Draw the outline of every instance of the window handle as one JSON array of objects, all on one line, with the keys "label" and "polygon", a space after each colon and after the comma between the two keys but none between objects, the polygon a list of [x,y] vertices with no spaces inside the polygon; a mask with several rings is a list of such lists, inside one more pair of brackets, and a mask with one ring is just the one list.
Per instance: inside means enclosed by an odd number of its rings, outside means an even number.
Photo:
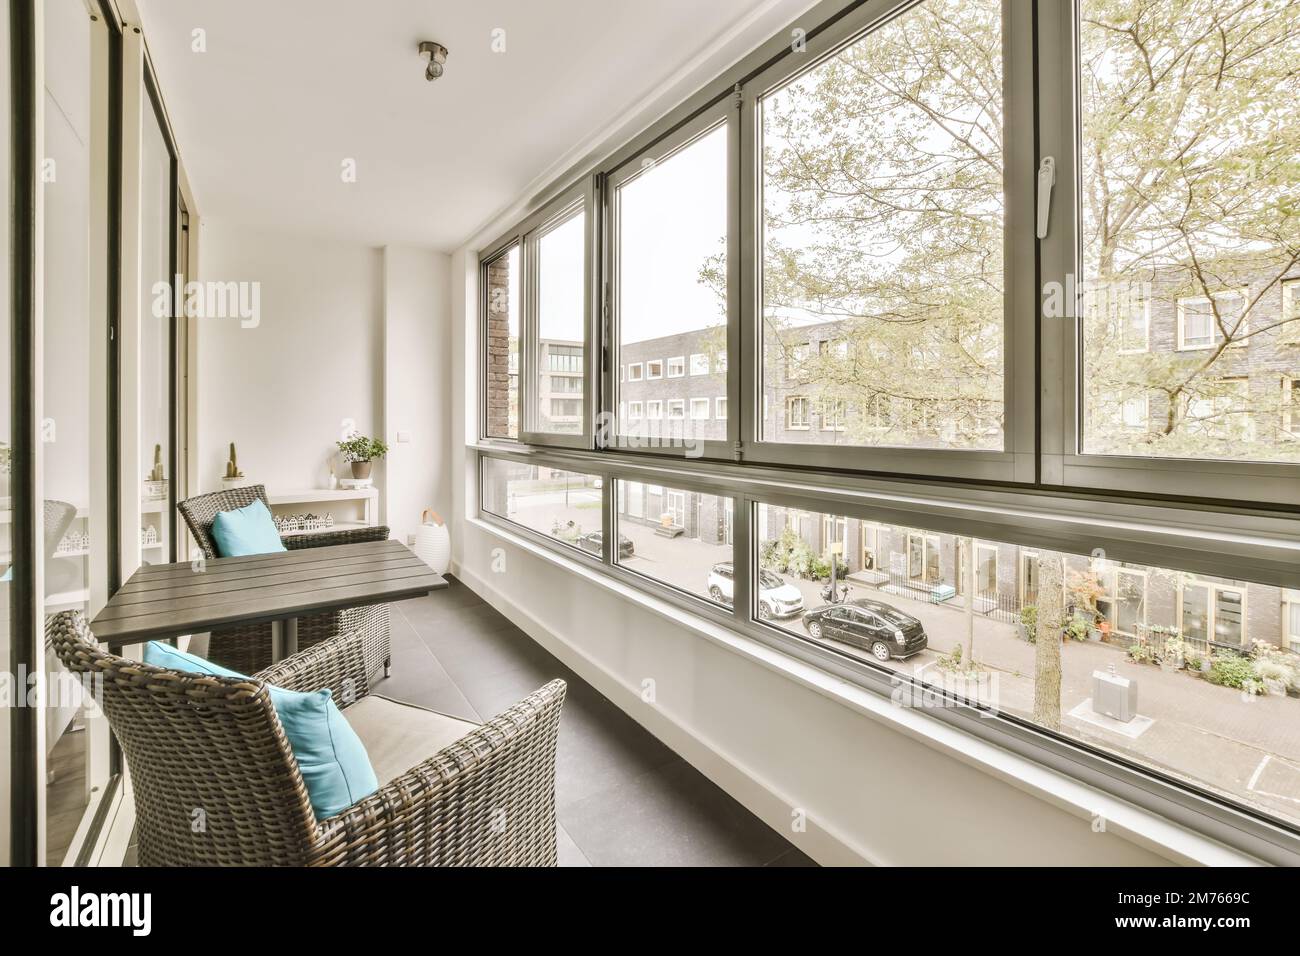
[{"label": "window handle", "polygon": [[1050,217],[1051,195],[1056,176],[1055,157],[1047,156],[1041,159],[1038,169],[1037,178],[1037,226],[1036,233],[1038,239],[1044,239],[1047,235]]}]

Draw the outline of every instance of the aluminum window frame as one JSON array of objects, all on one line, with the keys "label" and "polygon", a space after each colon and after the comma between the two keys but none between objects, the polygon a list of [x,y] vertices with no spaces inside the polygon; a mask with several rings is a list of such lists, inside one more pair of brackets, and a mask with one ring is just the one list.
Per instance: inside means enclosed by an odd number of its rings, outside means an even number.
[{"label": "aluminum window frame", "polygon": [[[751,578],[759,566],[755,538],[760,503],[816,515],[830,513],[853,520],[1021,546],[1021,554],[1041,548],[1079,555],[1103,546],[1109,560],[1168,567],[1219,577],[1250,567],[1260,572],[1247,578],[1255,583],[1300,587],[1295,557],[1300,551],[1287,520],[1264,512],[1238,517],[1240,543],[1221,541],[1207,549],[1195,516],[1205,514],[1189,505],[1180,518],[1154,526],[1144,523],[1153,506],[1118,499],[1090,509],[1069,495],[1044,493],[1035,513],[1027,513],[1024,493],[891,480],[847,481],[810,473],[802,475],[746,464],[650,459],[633,454],[589,453],[489,446],[470,450],[479,460],[480,485],[484,458],[500,458],[599,475],[607,488],[621,479],[732,498],[733,606],[726,610],[615,564],[609,547],[601,560],[479,508],[480,519],[530,539],[649,594],[666,599],[687,614],[698,615],[863,688],[888,697],[909,676],[811,642],[759,620]],[[928,713],[980,738],[1132,802],[1260,858],[1290,865],[1300,864],[1300,829],[1208,790],[1011,716],[994,717],[965,701],[952,700]],[[605,495],[604,540],[612,540],[616,493]]]},{"label": "aluminum window frame", "polygon": [[1003,302],[1003,450],[933,449],[886,446],[777,442],[762,439],[763,358],[762,309],[761,99],[797,78],[926,0],[868,0],[814,35],[809,35],[800,50],[789,49],[784,56],[741,84],[741,312],[744,401],[739,407],[744,459],[758,462],[846,469],[865,474],[927,475],[969,480],[1033,483],[1037,478],[1035,397],[1036,333],[1033,303],[1036,298],[1033,183],[1034,176],[1033,5],[1002,1],[1005,219],[1003,235],[1005,292]]},{"label": "aluminum window frame", "polygon": [[[602,200],[607,232],[601,255],[606,318],[603,327],[612,365],[622,362],[622,341],[619,309],[620,295],[620,222],[618,190],[655,167],[643,165],[647,159],[662,164],[722,127],[726,129],[728,158],[725,171],[727,194],[727,299],[725,328],[727,356],[738,354],[740,339],[738,320],[738,295],[740,268],[739,224],[739,118],[734,99],[725,99],[712,104],[632,152],[619,158],[602,177]],[[624,442],[619,420],[615,419],[607,442],[614,447],[634,453],[715,458],[732,457],[738,436],[737,427],[728,419],[725,440],[711,439],[653,443],[649,448],[635,441]],[[681,356],[646,360],[647,368],[642,381],[692,377],[691,352]],[[739,386],[738,363],[727,360],[724,385],[729,398],[737,395]],[[610,399],[603,411],[612,412],[623,389],[612,378],[605,388]],[[675,359],[683,361],[682,375],[668,375],[669,362]],[[650,361],[661,362],[661,375],[651,377],[648,366]],[[710,366],[706,374],[715,374]]]},{"label": "aluminum window frame", "polygon": [[[1040,314],[1041,356],[1038,376],[1041,384],[1040,484],[1082,491],[1099,491],[1154,499],[1198,501],[1217,506],[1257,505],[1294,513],[1300,512],[1300,463],[1108,455],[1084,452],[1082,377],[1082,328],[1077,319],[1050,319]],[[1079,275],[1082,256],[1080,196],[1082,191],[1079,151],[1082,146],[1079,69],[1079,0],[1037,0],[1038,49],[1039,155],[1055,157],[1056,171],[1047,236],[1039,242],[1040,279],[1046,289],[1048,282],[1065,283],[1068,277]]]}]

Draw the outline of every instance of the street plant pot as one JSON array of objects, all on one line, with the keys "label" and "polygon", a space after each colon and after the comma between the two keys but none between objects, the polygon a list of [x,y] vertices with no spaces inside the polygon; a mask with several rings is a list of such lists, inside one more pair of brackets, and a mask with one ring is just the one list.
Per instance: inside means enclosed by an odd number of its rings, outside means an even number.
[{"label": "street plant pot", "polygon": [[363,480],[370,478],[372,467],[372,461],[354,461],[350,463],[352,474],[354,479]]}]

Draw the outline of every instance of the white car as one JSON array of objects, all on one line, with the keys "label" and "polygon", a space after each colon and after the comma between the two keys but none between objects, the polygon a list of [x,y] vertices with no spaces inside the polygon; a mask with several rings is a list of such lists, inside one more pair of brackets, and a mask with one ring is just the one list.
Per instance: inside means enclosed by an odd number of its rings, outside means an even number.
[{"label": "white car", "polygon": [[[759,570],[760,583],[758,609],[760,619],[783,619],[799,615],[803,612],[804,604],[801,592],[778,575],[768,570]],[[730,561],[714,565],[708,577],[708,589],[710,596],[715,602],[730,605],[734,600],[733,566]]]}]

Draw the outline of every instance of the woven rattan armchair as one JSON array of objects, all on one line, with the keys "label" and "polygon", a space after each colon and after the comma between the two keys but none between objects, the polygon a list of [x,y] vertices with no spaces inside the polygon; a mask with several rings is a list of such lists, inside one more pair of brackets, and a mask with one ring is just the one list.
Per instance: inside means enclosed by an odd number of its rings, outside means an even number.
[{"label": "woven rattan armchair", "polygon": [[[352,634],[303,651],[246,680],[169,671],[100,651],[80,611],[55,614],[46,625],[49,639],[67,669],[88,678],[125,753],[136,803],[139,865],[556,865],[557,853],[554,799],[555,749],[566,683],[556,679],[485,724],[476,725],[369,694],[362,639]],[[366,746],[381,789],[331,818],[316,821],[303,780],[268,693],[267,683],[302,692],[328,688]]]},{"label": "woven rattan armchair", "polygon": [[[344,633],[359,633],[363,637],[369,674],[373,675],[382,667],[387,677],[391,661],[388,606],[384,604],[346,609],[299,618],[297,631],[298,649],[303,650]],[[207,558],[215,559],[219,556],[210,532],[218,512],[235,510],[260,500],[269,507],[265,486],[258,484],[199,495],[178,503],[177,508]],[[230,669],[250,674],[271,664],[271,624],[259,623],[212,632],[208,652],[209,659]],[[281,536],[286,548],[292,550],[350,543],[387,540],[390,531],[385,525],[362,528]]]}]

